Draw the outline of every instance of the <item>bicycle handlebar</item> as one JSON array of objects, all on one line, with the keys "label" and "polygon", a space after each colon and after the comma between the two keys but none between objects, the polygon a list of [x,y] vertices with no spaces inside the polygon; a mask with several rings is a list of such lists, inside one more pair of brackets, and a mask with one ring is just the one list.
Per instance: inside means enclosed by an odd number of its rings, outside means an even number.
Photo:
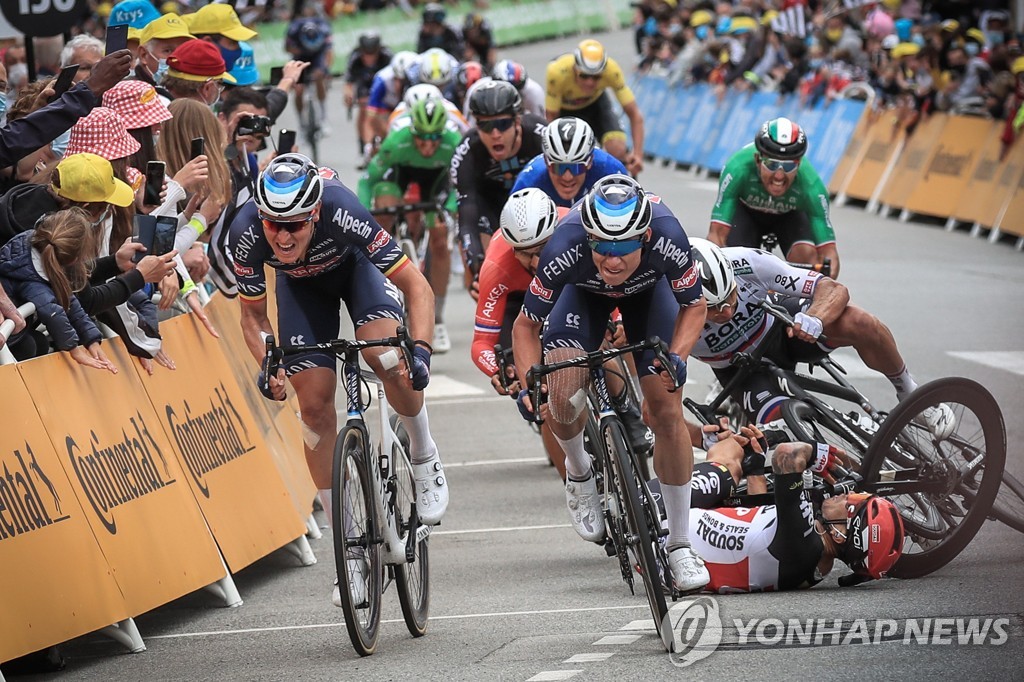
[{"label": "bicycle handlebar", "polygon": [[[766,313],[785,323],[786,325],[791,327],[795,324],[795,320],[790,315],[786,309],[772,303],[767,300],[763,300],[759,305]],[[827,336],[822,333],[816,339],[821,342],[827,342]]]},{"label": "bicycle handlebar", "polygon": [[281,362],[285,356],[309,352],[325,352],[342,357],[343,362],[348,360],[347,356],[369,348],[382,347],[394,347],[400,349],[405,360],[407,369],[410,374],[413,366],[412,342],[405,327],[399,325],[395,336],[378,339],[360,340],[336,339],[321,343],[283,346],[277,346],[272,335],[266,337],[266,355],[264,359],[267,382],[272,374],[276,374]]}]

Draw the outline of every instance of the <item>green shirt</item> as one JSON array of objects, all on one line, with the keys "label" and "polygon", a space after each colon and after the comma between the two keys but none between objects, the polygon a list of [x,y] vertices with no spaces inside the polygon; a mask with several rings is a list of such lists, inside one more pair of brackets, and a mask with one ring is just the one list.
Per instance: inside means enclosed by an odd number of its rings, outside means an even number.
[{"label": "green shirt", "polygon": [[802,211],[807,214],[816,246],[836,241],[829,215],[829,195],[821,179],[806,158],[800,163],[795,180],[786,193],[779,197],[772,196],[762,183],[754,157],[757,152],[752,142],[730,156],[720,176],[717,200],[712,210],[711,221],[732,226],[738,201],[752,210],[767,213],[782,214],[794,211]]},{"label": "green shirt", "polygon": [[[440,145],[432,156],[424,158],[415,145],[411,126],[392,131],[385,139],[358,182],[357,193],[360,201],[367,209],[372,207],[373,187],[381,182],[392,182],[401,186],[403,176],[419,181],[432,170],[437,172],[429,187],[421,187],[424,202],[448,190],[450,181],[449,167],[457,146],[461,140],[461,133],[449,130],[443,131]],[[449,191],[444,208],[453,214],[457,209],[457,193]]]}]

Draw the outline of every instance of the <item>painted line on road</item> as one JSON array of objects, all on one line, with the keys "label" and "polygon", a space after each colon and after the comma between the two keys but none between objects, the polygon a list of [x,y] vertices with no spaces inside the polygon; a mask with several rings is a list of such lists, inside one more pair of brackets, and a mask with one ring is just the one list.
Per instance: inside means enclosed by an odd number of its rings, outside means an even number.
[{"label": "painted line on road", "polygon": [[635,642],[642,638],[642,635],[608,635],[593,643],[592,646],[617,645],[627,645]]},{"label": "painted line on road", "polygon": [[485,533],[506,532],[571,528],[571,524],[552,524],[550,525],[544,525],[513,527],[502,527],[460,530],[446,531],[434,531],[430,533],[431,537],[442,535],[455,535]]},{"label": "painted line on road", "polygon": [[428,407],[444,405],[456,405],[474,403],[492,403],[503,402],[512,406],[513,401],[505,396],[484,396],[474,395],[476,396],[455,397],[447,398],[433,399],[428,397],[427,402]]},{"label": "painted line on road", "polygon": [[550,682],[569,679],[584,671],[580,670],[559,670],[555,671],[543,671],[528,679],[527,682]]},{"label": "painted line on road", "polygon": [[589,653],[584,653],[576,654],[562,662],[568,664],[579,663],[588,663],[605,661],[616,654],[613,652],[591,652]]},{"label": "painted line on road", "polygon": [[642,619],[638,620],[634,620],[619,629],[623,631],[647,631],[656,632],[656,630],[651,619]]},{"label": "painted line on road", "polygon": [[433,402],[434,398],[445,398],[459,396],[481,396],[485,394],[485,390],[480,388],[454,379],[441,373],[437,373],[430,377],[430,381],[425,390],[425,394],[428,401]]},{"label": "painted line on road", "polygon": [[997,369],[1008,371],[1012,373],[1024,376],[1024,351],[1000,351],[954,352],[950,351],[946,353],[953,357],[973,362]]},{"label": "painted line on road", "polygon": [[511,464],[538,463],[546,463],[548,460],[544,457],[532,457],[528,458],[514,458],[490,460],[456,462],[452,463],[444,462],[444,469],[463,467],[491,466]]}]

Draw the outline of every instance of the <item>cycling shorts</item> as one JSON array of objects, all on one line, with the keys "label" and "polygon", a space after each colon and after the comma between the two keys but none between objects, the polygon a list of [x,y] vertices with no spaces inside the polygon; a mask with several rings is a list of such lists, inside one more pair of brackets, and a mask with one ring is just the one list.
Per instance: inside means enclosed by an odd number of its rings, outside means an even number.
[{"label": "cycling shorts", "polygon": [[771,233],[775,234],[783,254],[787,254],[794,244],[801,243],[816,245],[808,216],[805,212],[796,210],[781,214],[758,211],[738,202],[728,236],[726,246],[741,246],[760,249],[763,235]]},{"label": "cycling shorts", "polygon": [[314,74],[319,73],[329,76],[327,62],[327,51],[325,50],[313,55],[305,55],[295,58],[301,61],[307,61],[311,64],[303,70],[299,78],[299,84],[308,84],[314,82]]},{"label": "cycling shorts", "polygon": [[[279,336],[283,344],[304,344],[324,342],[337,338],[340,331],[340,303],[344,302],[356,329],[369,322],[381,319],[403,320],[399,289],[361,253],[356,252],[338,267],[319,275],[301,278],[291,277],[283,272],[277,272],[276,285]],[[336,370],[336,356],[322,353],[307,353],[285,357],[286,375],[291,376],[305,369],[320,367]]]},{"label": "cycling shorts", "polygon": [[[667,341],[672,339],[676,320],[680,308],[667,279],[663,278],[653,287],[626,297],[610,297],[583,290],[571,284],[563,288],[547,320],[547,328],[543,336],[543,349],[548,351],[558,348],[574,348],[585,351],[597,350],[604,338],[611,312],[618,306],[627,340],[634,342],[655,336]],[[639,378],[655,374],[653,350],[634,354]]]},{"label": "cycling shorts", "polygon": [[735,486],[735,482],[729,470],[725,465],[710,461],[695,463],[690,481],[691,493],[691,508],[706,509],[711,509],[721,506],[723,501],[732,495]]},{"label": "cycling shorts", "polygon": [[592,128],[598,141],[604,146],[609,139],[619,139],[625,141],[626,136],[616,111],[614,96],[606,89],[602,96],[587,106],[577,110],[564,110],[560,111],[560,116],[574,116],[587,122]]}]

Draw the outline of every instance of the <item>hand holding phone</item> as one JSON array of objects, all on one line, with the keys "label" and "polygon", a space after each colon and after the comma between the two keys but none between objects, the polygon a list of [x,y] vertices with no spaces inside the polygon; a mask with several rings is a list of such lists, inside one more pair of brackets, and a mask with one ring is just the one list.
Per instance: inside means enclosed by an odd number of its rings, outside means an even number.
[{"label": "hand holding phone", "polygon": [[165,168],[164,162],[158,161],[149,161],[147,165],[145,186],[143,204],[151,206],[159,206],[161,203],[160,195],[163,187]]},{"label": "hand holding phone", "polygon": [[283,77],[283,66],[273,66],[270,71],[270,84],[272,87],[277,86]]},{"label": "hand holding phone", "polygon": [[192,160],[200,156],[205,154],[205,139],[202,137],[192,138],[189,160]]},{"label": "hand holding phone", "polygon": [[155,220],[155,228],[152,255],[162,256],[173,250],[175,237],[178,226],[178,221],[176,216],[158,216]]},{"label": "hand holding phone", "polygon": [[108,55],[121,50],[127,49],[127,33],[129,28],[127,24],[120,24],[122,25],[108,26],[106,30],[106,39],[105,54]]},{"label": "hand holding phone", "polygon": [[280,130],[277,145],[277,150],[279,154],[292,153],[296,140],[296,131],[285,129]]},{"label": "hand holding phone", "polygon": [[156,217],[144,214],[136,214],[133,219],[133,228],[132,241],[143,245],[146,250],[142,250],[136,251],[133,257],[133,262],[137,264],[146,256],[152,254],[156,227]]},{"label": "hand holding phone", "polygon": [[79,64],[72,64],[63,68],[55,80],[53,88],[54,94],[49,101],[52,102],[60,98],[62,94],[68,90],[72,84],[73,80],[79,69]]}]

